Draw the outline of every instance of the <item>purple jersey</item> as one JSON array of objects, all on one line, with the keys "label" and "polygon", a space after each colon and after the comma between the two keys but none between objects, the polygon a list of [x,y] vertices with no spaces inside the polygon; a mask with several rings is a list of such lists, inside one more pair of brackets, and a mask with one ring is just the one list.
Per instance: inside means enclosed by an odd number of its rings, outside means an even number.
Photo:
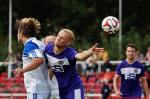
[{"label": "purple jersey", "polygon": [[57,79],[59,87],[59,90],[60,94],[64,95],[67,94],[73,90],[83,87],[82,83],[76,69],[76,57],[75,59],[76,51],[72,48],[67,48],[62,52],[58,54],[55,54],[53,51],[53,47],[55,47],[51,44],[48,44],[45,49],[45,53],[47,54],[48,60],[51,67],[52,68],[55,75]]},{"label": "purple jersey", "polygon": [[132,64],[127,64],[129,63],[125,60],[126,61],[121,61],[123,62],[119,64],[116,70],[116,74],[117,74],[121,76],[121,86],[120,90],[123,95],[121,96],[141,96],[142,92],[139,79],[140,79],[141,76],[144,76],[144,66],[140,63],[137,61],[136,61]]}]

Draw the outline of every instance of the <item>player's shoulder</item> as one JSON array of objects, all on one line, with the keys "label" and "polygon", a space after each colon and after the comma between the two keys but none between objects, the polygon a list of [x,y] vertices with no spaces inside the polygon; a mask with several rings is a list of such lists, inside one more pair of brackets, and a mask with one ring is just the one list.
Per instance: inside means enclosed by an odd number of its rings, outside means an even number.
[{"label": "player's shoulder", "polygon": [[42,45],[43,47],[43,43],[39,40],[38,40],[35,38],[29,38],[25,43],[24,45],[29,47],[30,45],[30,47],[35,46],[41,46]]},{"label": "player's shoulder", "polygon": [[31,42],[37,45],[42,46],[45,44],[41,41],[35,38],[31,40]]},{"label": "player's shoulder", "polygon": [[137,66],[141,67],[144,67],[144,65],[138,61],[136,59],[135,64],[136,62]]},{"label": "player's shoulder", "polygon": [[75,48],[69,47],[65,50],[69,53],[77,53],[77,50]]},{"label": "player's shoulder", "polygon": [[51,51],[53,48],[54,44],[50,43],[48,43],[45,47],[45,52]]},{"label": "player's shoulder", "polygon": [[27,42],[24,46],[26,48],[30,49],[39,48],[37,44],[31,41]]},{"label": "player's shoulder", "polygon": [[125,64],[126,62],[126,60],[122,60],[121,63],[118,64],[118,66],[121,66]]},{"label": "player's shoulder", "polygon": [[75,51],[73,50],[77,50],[76,49],[72,47],[68,47],[68,50]]}]

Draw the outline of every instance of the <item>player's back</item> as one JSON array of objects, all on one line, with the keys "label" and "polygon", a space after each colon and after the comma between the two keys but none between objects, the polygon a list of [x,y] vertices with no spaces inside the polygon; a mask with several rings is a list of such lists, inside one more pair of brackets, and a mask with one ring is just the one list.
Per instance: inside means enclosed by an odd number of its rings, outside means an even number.
[{"label": "player's back", "polygon": [[44,58],[44,60],[43,64],[42,64],[37,68],[31,71],[24,73],[24,76],[25,86],[27,90],[27,92],[41,93],[45,93],[50,92],[50,88],[48,83],[49,79],[48,75],[48,71],[47,67],[45,63],[44,53],[43,49],[44,51],[44,46],[42,42],[41,42],[35,38],[30,38],[24,45],[24,49],[22,59],[23,57],[23,68],[24,68],[32,63],[32,60],[35,58],[40,58],[38,57]]}]

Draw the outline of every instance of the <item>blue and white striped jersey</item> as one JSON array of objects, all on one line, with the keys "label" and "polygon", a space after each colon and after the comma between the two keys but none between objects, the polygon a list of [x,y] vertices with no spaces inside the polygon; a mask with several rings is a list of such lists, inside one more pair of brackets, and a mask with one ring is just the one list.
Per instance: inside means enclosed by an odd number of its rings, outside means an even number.
[{"label": "blue and white striped jersey", "polygon": [[[24,74],[24,79],[25,85],[27,92],[34,93],[48,93],[50,92],[49,79],[48,74],[48,70],[45,62],[44,60],[44,63],[40,66],[37,68],[31,71],[29,71],[25,73]],[[34,58],[43,57],[45,61],[44,55],[44,48],[45,48],[43,43],[35,38],[29,38],[24,44],[24,48],[22,57],[23,63],[23,68],[24,68],[30,64],[32,63],[32,61]]]}]

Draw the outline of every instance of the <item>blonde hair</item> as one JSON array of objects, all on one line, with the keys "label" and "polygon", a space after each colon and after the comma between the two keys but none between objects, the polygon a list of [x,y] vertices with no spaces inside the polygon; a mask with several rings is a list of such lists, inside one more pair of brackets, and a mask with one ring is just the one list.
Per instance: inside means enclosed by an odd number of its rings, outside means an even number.
[{"label": "blonde hair", "polygon": [[59,32],[63,32],[68,33],[69,37],[69,39],[73,42],[75,39],[74,33],[70,30],[68,29],[63,29]]},{"label": "blonde hair", "polygon": [[49,35],[44,38],[44,43],[54,43],[56,38],[57,37],[53,35]]},{"label": "blonde hair", "polygon": [[41,25],[40,23],[37,19],[33,18],[28,17],[30,18],[25,18],[18,20],[16,20],[16,25],[18,29],[18,32],[21,33],[27,37],[32,37],[36,36],[40,33]]}]

